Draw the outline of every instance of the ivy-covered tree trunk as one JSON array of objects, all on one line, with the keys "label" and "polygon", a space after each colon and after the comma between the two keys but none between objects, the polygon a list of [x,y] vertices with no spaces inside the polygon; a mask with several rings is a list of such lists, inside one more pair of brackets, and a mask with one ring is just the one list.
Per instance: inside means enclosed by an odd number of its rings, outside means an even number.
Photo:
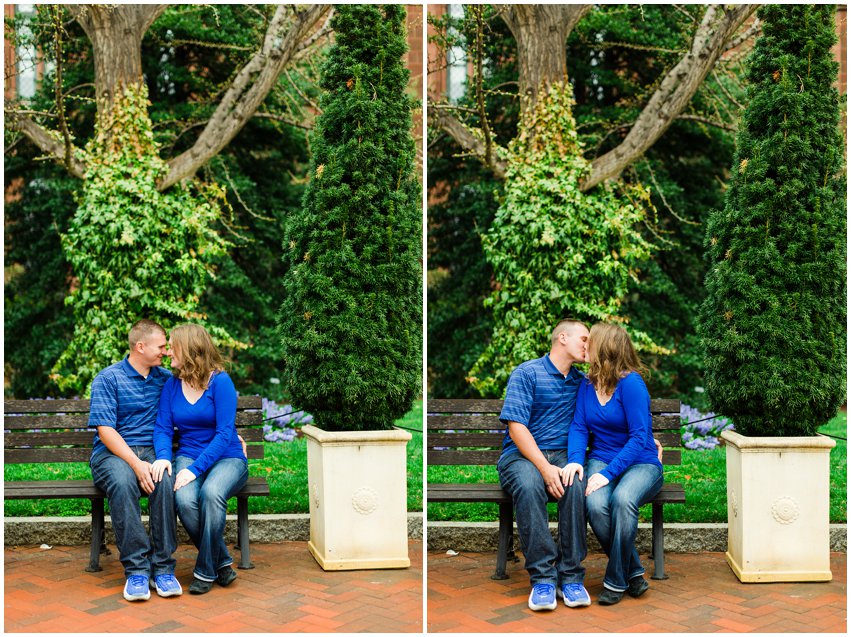
[{"label": "ivy-covered tree trunk", "polygon": [[[157,320],[167,328],[180,321],[204,321],[196,310],[216,260],[224,254],[226,244],[211,227],[219,215],[224,192],[216,186],[187,183],[160,193],[156,183],[168,169],[154,142],[145,85],[138,83],[128,86],[98,118],[95,136],[86,148],[85,157],[88,167],[78,208],[62,241],[67,258],[76,280],[65,303],[73,307],[74,336],[53,367],[53,378],[61,389],[84,393],[99,370],[117,359],[127,348],[126,336],[132,324],[142,318]],[[223,330],[208,324],[209,330],[230,345],[236,345]]]},{"label": "ivy-covered tree trunk", "polygon": [[[583,194],[579,184],[591,166],[582,156],[573,115],[572,89],[568,82],[553,84],[538,97],[533,110],[522,114],[519,133],[509,146],[505,197],[488,232],[482,238],[485,254],[494,271],[497,287],[486,302],[493,310],[494,328],[490,342],[470,372],[470,381],[483,396],[501,397],[512,369],[522,361],[537,357],[547,346],[549,334],[560,318],[572,317],[584,320],[618,321],[619,307],[635,267],[650,254],[650,247],[635,227],[643,219],[650,195],[641,186],[601,186]],[[633,334],[651,348],[646,334]],[[534,137],[526,132],[538,131]]]},{"label": "ivy-covered tree trunk", "polygon": [[[108,116],[116,99],[120,98],[125,89],[142,81],[141,41],[146,31],[168,5],[126,5],[120,8],[110,5],[71,5],[69,9],[86,33],[92,44],[97,96],[98,115],[102,118]],[[101,134],[110,134],[109,130],[103,130]]]},{"label": "ivy-covered tree trunk", "polygon": [[830,418],[845,399],[846,357],[846,216],[842,137],[839,127],[839,97],[835,85],[838,66],[830,51],[836,39],[832,5],[765,5],[757,13],[763,23],[763,35],[757,42],[750,61],[748,103],[741,126],[725,208],[711,216],[705,235],[710,270],[706,281],[708,296],[701,310],[699,329],[706,349],[706,386],[713,409],[731,418],[740,434],[762,436],[811,435]]},{"label": "ivy-covered tree trunk", "polygon": [[283,242],[285,299],[280,310],[279,324],[284,353],[284,381],[294,405],[311,413],[320,427],[331,430],[387,429],[408,410],[420,390],[422,362],[421,333],[422,329],[420,187],[414,171],[415,150],[411,133],[411,110],[414,104],[406,92],[409,74],[401,61],[407,47],[404,23],[405,13],[402,5],[340,5],[331,23],[337,37],[323,72],[321,111],[312,135],[311,181],[305,193],[302,211],[288,219]]}]

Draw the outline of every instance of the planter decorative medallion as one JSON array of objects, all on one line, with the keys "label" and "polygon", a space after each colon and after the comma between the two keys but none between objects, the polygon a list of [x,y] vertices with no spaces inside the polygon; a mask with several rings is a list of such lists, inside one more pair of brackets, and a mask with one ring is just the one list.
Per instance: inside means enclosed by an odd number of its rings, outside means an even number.
[{"label": "planter decorative medallion", "polygon": [[755,582],[828,581],[832,579],[830,568],[829,519],[830,451],[835,445],[834,441],[823,436],[801,437],[747,437],[731,431],[721,434],[726,443],[728,525],[728,541],[727,562],[741,582]]},{"label": "planter decorative medallion", "polygon": [[301,430],[308,441],[308,478],[310,499],[310,537],[308,548],[323,570],[347,570],[409,567],[407,517],[407,465],[406,446],[412,434],[401,430],[342,432],[329,432],[308,424]]}]

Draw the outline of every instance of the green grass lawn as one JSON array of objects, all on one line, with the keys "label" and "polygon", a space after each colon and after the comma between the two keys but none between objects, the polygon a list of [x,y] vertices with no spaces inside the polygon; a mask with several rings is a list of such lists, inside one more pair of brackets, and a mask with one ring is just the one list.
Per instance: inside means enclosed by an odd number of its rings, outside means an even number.
[{"label": "green grass lawn", "polygon": [[[725,450],[719,447],[709,451],[683,450],[681,465],[664,468],[666,482],[679,482],[684,484],[687,502],[683,505],[665,505],[665,522],[727,522],[726,495],[726,469]],[[830,522],[841,523],[847,522],[847,441],[837,439],[836,446],[830,453],[831,477],[830,502]],[[448,520],[490,521],[498,519],[498,506],[494,504],[477,503],[461,504],[435,503],[428,505],[428,519],[433,521]],[[494,466],[474,467],[431,466],[427,469],[429,482],[498,482],[497,472]],[[847,438],[847,417],[845,413],[840,413],[822,428],[820,432],[843,438]],[[651,518],[650,504],[641,509],[641,520],[649,522]],[[551,519],[555,520],[555,504],[551,504]]]},{"label": "green grass lawn", "polygon": [[[269,482],[271,494],[267,497],[253,497],[248,500],[250,513],[309,513],[307,478],[307,444],[304,438],[299,437],[289,443],[265,443],[265,459],[249,461],[249,475],[254,476],[265,476]],[[407,445],[408,459],[408,511],[422,511],[423,493],[423,444],[422,425],[423,401],[417,401],[412,410],[395,423],[403,428],[416,430],[421,433],[412,432],[412,439]],[[92,512],[89,500],[5,500],[4,516],[65,516],[88,515]],[[8,481],[19,480],[63,479],[91,479],[91,474],[87,463],[58,463],[54,464],[21,464],[4,466],[4,479]],[[229,501],[229,512],[236,513],[236,499]],[[148,500],[142,499],[144,510]]]}]

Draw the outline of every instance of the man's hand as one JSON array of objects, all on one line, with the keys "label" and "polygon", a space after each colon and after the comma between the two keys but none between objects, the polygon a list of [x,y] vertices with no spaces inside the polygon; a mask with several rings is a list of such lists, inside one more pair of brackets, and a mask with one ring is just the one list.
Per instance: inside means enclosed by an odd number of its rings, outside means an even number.
[{"label": "man's hand", "polygon": [[172,465],[170,461],[163,459],[158,459],[151,466],[151,474],[154,482],[160,482],[166,470],[170,476],[172,473]]},{"label": "man's hand", "polygon": [[154,491],[155,486],[152,474],[152,465],[144,460],[139,459],[132,467],[141,488],[148,495]]},{"label": "man's hand", "polygon": [[564,493],[564,488],[561,481],[560,467],[550,464],[538,468],[543,477],[547,492],[557,499],[560,499]]},{"label": "man's hand", "polygon": [[570,463],[561,469],[560,473],[563,485],[572,486],[574,480],[574,476],[577,475],[580,482],[584,477],[584,469],[582,465],[578,463]]},{"label": "man's hand", "polygon": [[244,439],[241,435],[238,435],[238,438],[241,444],[243,453],[247,460],[247,445]]},{"label": "man's hand", "polygon": [[587,485],[585,493],[586,497],[592,494],[593,492],[606,485],[610,482],[608,478],[599,473],[595,473],[588,478]]},{"label": "man's hand", "polygon": [[174,492],[196,479],[195,473],[193,473],[188,469],[182,469],[177,475],[175,479],[174,486]]},{"label": "man's hand", "polygon": [[658,460],[659,458],[660,463],[662,462],[663,452],[663,448],[659,440],[654,438],[654,442],[656,446],[657,454]]}]

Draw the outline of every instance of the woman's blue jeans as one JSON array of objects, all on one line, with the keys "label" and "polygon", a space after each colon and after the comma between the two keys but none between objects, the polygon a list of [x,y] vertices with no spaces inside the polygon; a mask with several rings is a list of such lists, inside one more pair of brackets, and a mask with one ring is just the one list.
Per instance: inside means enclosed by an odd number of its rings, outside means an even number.
[{"label": "woman's blue jeans", "polygon": [[[193,574],[197,579],[214,582],[220,569],[233,563],[233,559],[229,553],[223,537],[225,526],[228,499],[236,494],[246,483],[248,477],[247,460],[237,458],[221,458],[209,470],[175,492],[175,501],[178,515],[192,542],[198,549],[198,556]],[[194,461],[184,456],[176,456],[173,470],[175,476]]]},{"label": "woman's blue jeans", "polygon": [[[547,508],[548,496],[543,477],[534,464],[517,451],[501,457],[497,466],[501,485],[512,497],[515,510],[517,528],[525,558],[525,566],[529,574],[532,586],[541,583],[556,585],[583,582],[585,570],[581,563],[587,555],[584,497],[585,482],[575,479],[572,487],[565,487],[565,493],[557,502],[558,520],[558,544],[554,542],[550,532]],[[548,461],[559,468],[567,464],[567,455],[565,450],[542,450]]]},{"label": "woman's blue jeans", "polygon": [[[586,509],[588,521],[609,559],[603,581],[604,587],[621,592],[627,590],[629,580],[645,573],[634,545],[637,532],[639,507],[653,498],[663,485],[663,474],[661,466],[653,464],[636,464],[601,488],[586,497]],[[588,458],[585,469],[586,479],[606,468],[607,463]]]}]

